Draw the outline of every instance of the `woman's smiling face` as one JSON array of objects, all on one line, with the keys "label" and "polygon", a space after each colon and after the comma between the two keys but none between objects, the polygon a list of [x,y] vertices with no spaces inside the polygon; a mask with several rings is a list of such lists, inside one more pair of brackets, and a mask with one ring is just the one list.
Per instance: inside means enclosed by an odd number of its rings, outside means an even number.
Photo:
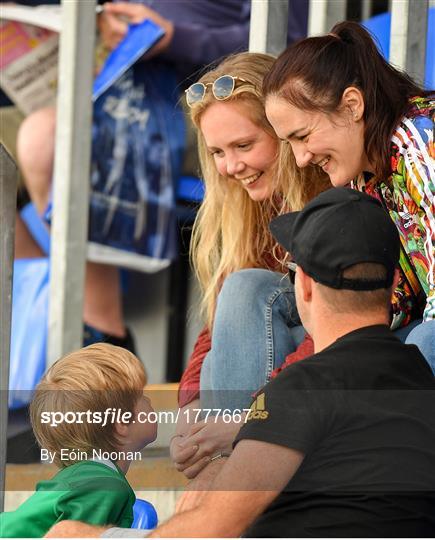
[{"label": "woman's smiling face", "polygon": [[272,195],[274,186],[273,169],[278,153],[278,141],[251,120],[250,116],[249,105],[241,102],[233,101],[226,102],[216,102],[210,105],[202,114],[200,121],[200,128],[209,152],[213,157],[217,169],[220,175],[239,183],[246,191],[251,199],[255,201],[264,201]]},{"label": "woman's smiling face", "polygon": [[266,114],[278,137],[291,145],[298,166],[302,168],[311,165],[316,165],[322,168],[329,176],[332,184],[336,187],[348,185],[360,172],[371,170],[364,149],[364,123],[358,111],[358,118],[353,116],[351,110],[345,109],[341,112],[329,115],[319,111],[312,112],[299,109],[284,99],[276,96],[269,96],[266,102]]}]

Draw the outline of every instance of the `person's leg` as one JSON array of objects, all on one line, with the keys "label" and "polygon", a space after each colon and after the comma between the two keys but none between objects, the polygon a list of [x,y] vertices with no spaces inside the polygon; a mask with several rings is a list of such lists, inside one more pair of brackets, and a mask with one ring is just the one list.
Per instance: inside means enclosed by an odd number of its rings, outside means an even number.
[{"label": "person's leg", "polygon": [[25,224],[19,214],[17,214],[15,222],[15,244],[14,253],[15,259],[28,259],[44,257],[44,254],[29,232]]},{"label": "person's leg", "polygon": [[235,409],[249,407],[252,393],[265,384],[270,377],[272,371],[282,363],[287,355],[295,350],[304,337],[304,332],[297,313],[293,287],[285,275],[261,269],[247,269],[232,274],[225,281],[218,298],[212,336],[212,349],[205,358],[201,373],[201,405],[205,408],[222,408]]},{"label": "person's leg", "polygon": [[413,344],[417,346],[429,364],[435,376],[435,319],[430,321],[422,322],[414,327],[407,336],[405,342],[407,344]]},{"label": "person's leg", "polygon": [[118,268],[114,266],[88,262],[86,265],[86,274],[84,294],[84,308],[83,317],[85,322],[89,325],[103,332],[120,338],[126,336],[126,331],[123,320],[122,296],[119,272]]},{"label": "person's leg", "polygon": [[[46,108],[33,113],[24,120],[20,127],[17,142],[17,153],[20,167],[24,177],[27,190],[38,214],[43,215],[47,207],[50,195],[54,160],[55,134],[55,126],[56,120],[54,108]],[[123,320],[122,299],[118,269],[112,266],[94,263],[87,263],[84,294],[84,306],[83,319],[88,326],[89,342],[106,339],[102,333],[118,338],[126,337],[126,330]],[[24,223],[17,223],[17,245],[26,247],[29,251],[28,235]],[[94,329],[98,330],[95,340],[92,335]]]},{"label": "person's leg", "polygon": [[47,206],[51,188],[51,183],[53,172],[55,140],[55,108],[44,108],[29,115],[22,123],[19,130],[17,140],[17,155],[21,171],[24,177],[26,187],[30,197],[38,213],[42,216]]}]

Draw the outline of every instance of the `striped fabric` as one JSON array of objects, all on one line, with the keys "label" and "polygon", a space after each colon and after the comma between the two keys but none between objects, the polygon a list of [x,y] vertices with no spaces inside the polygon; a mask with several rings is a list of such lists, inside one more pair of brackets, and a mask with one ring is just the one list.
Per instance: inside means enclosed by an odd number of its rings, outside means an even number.
[{"label": "striped fabric", "polygon": [[391,164],[392,172],[387,181],[380,181],[375,176],[367,180],[362,175],[353,183],[353,187],[379,199],[388,211],[400,234],[402,249],[400,261],[401,277],[393,297],[393,314],[392,329],[407,325],[412,320],[423,316],[424,320],[435,319],[435,166],[434,131],[435,95],[423,98],[418,97],[411,100],[411,109],[394,132],[391,142]]}]

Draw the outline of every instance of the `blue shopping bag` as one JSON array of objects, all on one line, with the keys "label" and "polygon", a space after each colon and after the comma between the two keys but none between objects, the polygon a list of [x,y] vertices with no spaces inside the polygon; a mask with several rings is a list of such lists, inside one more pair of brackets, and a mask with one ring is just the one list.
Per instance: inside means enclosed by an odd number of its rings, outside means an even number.
[{"label": "blue shopping bag", "polygon": [[[94,82],[93,95],[92,160],[89,226],[89,254],[91,260],[111,263],[143,271],[155,271],[168,265],[177,256],[176,207],[176,184],[181,174],[185,145],[185,123],[180,101],[180,91],[174,67],[157,59],[141,61],[140,57],[163,35],[162,28],[147,20],[137,25],[130,25],[126,37],[108,58],[102,71]],[[43,216],[47,223],[51,222],[52,207],[51,200]],[[107,260],[102,261],[102,253]]]},{"label": "blue shopping bag", "polygon": [[48,313],[49,275],[49,258],[39,258],[37,259],[19,259],[14,262],[12,309],[11,341],[9,387],[9,408],[14,409],[28,405],[35,387],[41,378],[46,368],[47,329]]},{"label": "blue shopping bag", "polygon": [[183,113],[179,104],[179,93],[175,71],[165,64],[154,61],[134,64],[95,101],[94,109],[89,234],[89,241],[116,249],[158,259],[175,259],[177,252],[175,201],[176,181],[180,175],[184,150],[185,130]]}]

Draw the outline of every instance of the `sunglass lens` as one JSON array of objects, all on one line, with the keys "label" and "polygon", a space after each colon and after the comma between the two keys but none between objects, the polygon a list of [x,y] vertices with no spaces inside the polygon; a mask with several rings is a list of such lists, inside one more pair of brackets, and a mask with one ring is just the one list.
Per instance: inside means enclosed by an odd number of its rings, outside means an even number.
[{"label": "sunglass lens", "polygon": [[195,83],[189,87],[187,92],[186,95],[187,104],[190,106],[196,103],[201,101],[204,97],[205,91],[206,90],[205,86],[201,83]]},{"label": "sunglass lens", "polygon": [[221,100],[228,98],[232,93],[234,89],[234,80],[232,76],[225,75],[218,78],[213,84],[213,93],[216,99]]}]

